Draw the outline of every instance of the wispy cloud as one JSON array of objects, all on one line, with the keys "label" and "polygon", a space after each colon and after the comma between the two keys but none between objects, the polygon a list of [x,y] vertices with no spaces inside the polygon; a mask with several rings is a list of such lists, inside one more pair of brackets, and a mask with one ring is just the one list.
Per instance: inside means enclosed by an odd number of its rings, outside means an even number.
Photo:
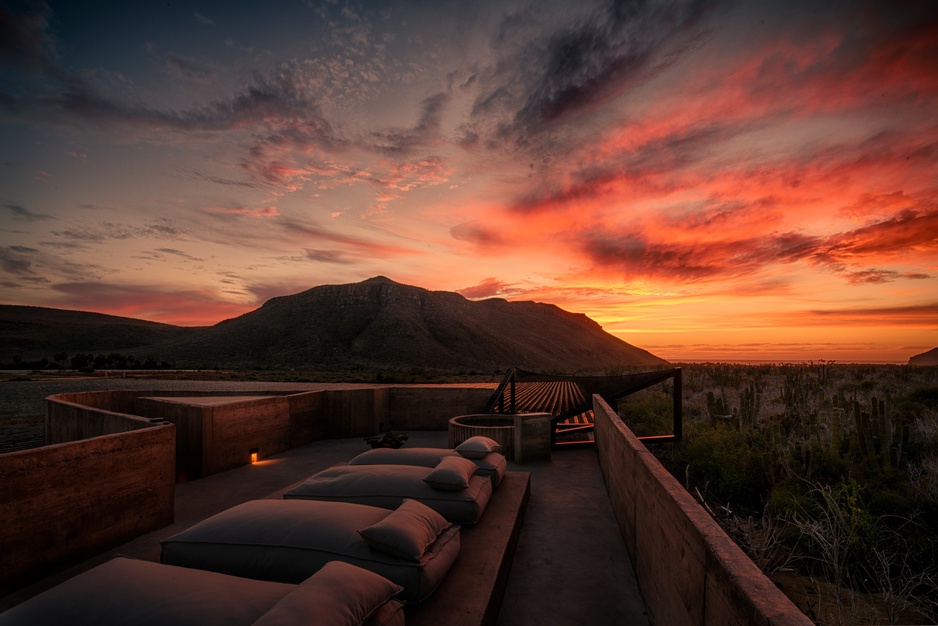
[{"label": "wispy cloud", "polygon": [[3,206],[17,219],[31,222],[51,220],[55,220],[54,216],[46,214],[34,213],[22,206],[15,204],[7,204]]},{"label": "wispy cloud", "polygon": [[184,239],[187,235],[184,229],[178,226],[168,219],[160,219],[141,225],[134,225],[106,222],[102,222],[95,226],[85,226],[77,228],[52,231],[52,234],[63,239],[93,243],[102,243],[108,240],[122,240],[140,238],[167,239]]},{"label": "wispy cloud", "polygon": [[197,12],[194,12],[193,15],[198,23],[204,26],[216,26],[216,22],[210,18],[203,15]]},{"label": "wispy cloud", "polygon": [[276,206],[267,206],[250,208],[242,206],[216,207],[209,207],[203,210],[209,213],[213,213],[226,215],[245,216],[256,218],[274,218],[280,216]]},{"label": "wispy cloud", "polygon": [[496,279],[498,278],[490,277],[476,285],[456,290],[456,292],[470,299],[480,299],[498,296],[505,297],[515,296],[524,291],[513,284]]}]

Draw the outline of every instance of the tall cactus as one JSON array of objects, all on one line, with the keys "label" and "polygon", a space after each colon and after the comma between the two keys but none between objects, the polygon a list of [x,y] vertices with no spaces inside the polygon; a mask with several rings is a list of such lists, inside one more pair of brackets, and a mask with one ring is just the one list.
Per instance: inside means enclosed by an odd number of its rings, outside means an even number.
[{"label": "tall cactus", "polygon": [[724,420],[731,415],[726,408],[726,403],[722,393],[721,392],[721,397],[717,398],[712,391],[708,391],[707,396],[707,406],[711,424],[715,424],[718,419]]},{"label": "tall cactus", "polygon": [[752,428],[757,423],[760,409],[762,396],[761,391],[757,390],[754,384],[751,383],[742,390],[740,397],[740,406],[739,415],[740,427]]}]

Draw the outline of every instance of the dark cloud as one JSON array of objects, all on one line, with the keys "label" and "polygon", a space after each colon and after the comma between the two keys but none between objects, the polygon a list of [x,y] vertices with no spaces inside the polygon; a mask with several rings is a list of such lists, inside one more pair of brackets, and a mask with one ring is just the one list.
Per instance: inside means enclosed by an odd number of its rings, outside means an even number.
[{"label": "dark cloud", "polygon": [[200,179],[215,183],[220,185],[229,186],[253,188],[258,187],[258,184],[249,180],[237,180],[214,175],[199,171],[190,172],[188,169],[183,173],[190,173]]},{"label": "dark cloud", "polygon": [[165,55],[165,60],[167,68],[171,75],[175,75],[194,82],[204,83],[208,83],[212,81],[216,73],[216,69],[210,65],[201,61],[175,53],[170,52]]},{"label": "dark cloud", "polygon": [[50,215],[33,213],[24,207],[16,204],[7,204],[3,206],[10,211],[16,218],[31,222],[36,221],[43,221],[56,219]]},{"label": "dark cloud", "polygon": [[439,93],[423,100],[420,106],[420,115],[416,124],[412,129],[376,131],[372,133],[373,144],[367,147],[382,153],[393,155],[412,152],[416,148],[422,146],[439,137],[441,126],[441,117],[450,98],[447,93]]},{"label": "dark cloud", "polygon": [[205,259],[193,256],[187,252],[172,248],[159,248],[154,251],[161,254],[164,254],[181,257],[189,260],[198,261],[205,261]]},{"label": "dark cloud", "polygon": [[[868,94],[875,93],[882,107],[930,96],[938,84],[938,74],[935,70],[938,53],[938,10],[929,2],[902,2],[898,4],[882,0],[873,0],[845,9],[841,2],[818,4],[812,9],[811,23],[802,22],[802,28],[789,29],[785,46],[803,51],[802,55],[780,54],[776,51],[754,57],[759,63],[757,75],[747,83],[754,99],[775,100],[782,89],[797,90],[801,97],[822,98],[838,105],[855,98],[868,104]],[[832,35],[838,38],[835,46],[828,46]],[[836,30],[830,30],[829,24],[836,24]]]},{"label": "dark cloud", "polygon": [[662,242],[653,241],[640,233],[615,235],[605,232],[600,232],[581,237],[579,243],[586,254],[598,267],[600,271],[621,273],[629,277],[642,276],[652,276],[680,282],[694,282],[721,276],[735,276],[745,274],[767,261],[772,254],[764,248],[765,241],[746,240],[729,242],[688,243]]},{"label": "dark cloud", "polygon": [[[217,132],[246,127],[258,130],[269,129],[268,142],[299,141],[305,145],[330,146],[345,143],[333,135],[331,125],[321,116],[317,92],[309,87],[308,70],[300,61],[283,62],[275,71],[265,74],[255,73],[239,92],[201,107],[179,110],[163,110],[114,99],[100,91],[80,73],[61,68],[53,63],[50,55],[40,55],[34,48],[10,43],[3,55],[19,59],[22,66],[31,61],[31,67],[45,75],[42,84],[14,91],[8,87],[0,87],[0,111],[39,124],[52,122],[68,124],[81,123],[96,125],[112,131]],[[170,52],[164,59],[172,74],[203,82],[210,80],[213,69],[199,61]],[[7,17],[7,23],[17,25],[25,19],[21,16]],[[46,29],[49,23],[42,20],[41,26]]]},{"label": "dark cloud", "polygon": [[[355,255],[359,257],[364,256],[383,257],[414,253],[412,249],[404,247],[380,243],[371,240],[338,233],[314,224],[287,219],[276,222],[278,226],[282,228],[289,236],[301,238],[302,242],[319,241],[325,241],[347,247],[355,251]],[[315,247],[314,250],[321,250]]]},{"label": "dark cloud", "polygon": [[51,9],[44,3],[35,3],[24,6],[24,11],[14,13],[10,8],[0,6],[0,60],[6,64],[33,72],[49,71],[55,67],[56,52],[54,39],[50,32]]},{"label": "dark cloud", "polygon": [[334,250],[328,250],[306,249],[305,252],[307,259],[318,262],[337,264],[352,264],[354,261],[348,258],[346,254],[340,251]]},{"label": "dark cloud", "polygon": [[929,275],[920,273],[902,273],[890,270],[869,269],[860,271],[846,272],[845,276],[850,284],[879,284],[891,282],[901,279],[918,280],[923,280],[931,278]]},{"label": "dark cloud", "polygon": [[104,242],[108,240],[121,240],[137,238],[179,239],[187,237],[187,232],[166,219],[162,219],[140,226],[135,226],[106,222],[101,223],[96,226],[89,226],[77,229],[69,229],[58,231],[52,231],[53,235],[66,239],[96,243]]},{"label": "dark cloud", "polygon": [[751,124],[745,121],[719,122],[705,120],[696,124],[672,129],[660,135],[655,135],[607,155],[603,160],[582,164],[573,157],[569,159],[573,166],[561,176],[548,177],[538,182],[538,186],[526,195],[514,201],[511,206],[512,210],[523,213],[534,213],[564,207],[568,202],[601,197],[610,193],[619,193],[622,184],[642,189],[643,193],[666,193],[675,189],[674,181],[680,173],[699,164],[711,155],[714,149],[751,129]]},{"label": "dark cloud", "polygon": [[35,255],[39,252],[35,249],[19,246],[9,246],[5,247],[0,247],[0,269],[7,273],[20,276],[27,276],[36,275],[33,266]]},{"label": "dark cloud", "polygon": [[[476,117],[501,116],[499,134],[520,139],[540,132],[552,123],[601,104],[610,97],[641,84],[655,70],[675,63],[692,49],[694,40],[701,36],[701,22],[712,3],[706,0],[674,0],[661,2],[637,0],[613,1],[576,23],[543,35],[538,35],[523,44],[520,58],[506,58],[518,54],[516,41],[511,43],[493,75],[487,80],[485,89],[475,102],[473,112]],[[506,33],[514,31],[518,20],[517,13],[506,17],[497,45],[509,39]]]},{"label": "dark cloud", "polygon": [[894,307],[880,307],[814,310],[808,312],[811,316],[847,324],[854,322],[866,325],[872,322],[878,325],[907,325],[911,323],[933,326],[935,320],[938,316],[938,301],[929,304]]},{"label": "dark cloud", "polygon": [[651,276],[681,282],[694,282],[714,278],[734,277],[765,269],[774,264],[804,262],[841,275],[851,284],[876,284],[896,281],[930,279],[930,275],[920,272],[903,272],[885,269],[854,269],[855,265],[910,250],[938,251],[938,213],[907,212],[851,231],[823,237],[807,235],[795,232],[771,233],[751,237],[692,242],[658,241],[643,233],[611,233],[606,230],[586,234],[578,238],[577,244],[599,269],[618,272],[630,276]]},{"label": "dark cloud", "polygon": [[473,221],[456,225],[450,229],[451,236],[455,239],[472,243],[482,246],[501,246],[507,243],[501,233],[494,229]]},{"label": "dark cloud", "polygon": [[900,254],[915,250],[928,250],[938,253],[938,209],[924,210],[906,209],[888,219],[873,223],[849,232],[836,235],[831,238],[829,254],[845,258],[885,253]]}]

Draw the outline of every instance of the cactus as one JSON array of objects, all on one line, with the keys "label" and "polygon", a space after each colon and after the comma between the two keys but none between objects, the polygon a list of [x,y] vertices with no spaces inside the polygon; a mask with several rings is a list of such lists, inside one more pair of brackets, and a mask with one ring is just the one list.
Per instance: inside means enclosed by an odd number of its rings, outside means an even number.
[{"label": "cactus", "polygon": [[740,398],[740,406],[739,415],[740,427],[752,428],[758,421],[759,412],[761,407],[761,391],[755,389],[755,385],[750,384],[742,390]]},{"label": "cactus", "polygon": [[831,438],[830,445],[831,451],[843,456],[847,452],[845,445],[849,446],[849,439],[844,437],[844,432],[843,425],[845,414],[844,408],[834,406],[831,410]]},{"label": "cactus", "polygon": [[725,400],[721,392],[721,397],[716,398],[712,391],[707,392],[707,405],[711,424],[715,424],[717,419],[725,420],[732,415],[726,410]]}]

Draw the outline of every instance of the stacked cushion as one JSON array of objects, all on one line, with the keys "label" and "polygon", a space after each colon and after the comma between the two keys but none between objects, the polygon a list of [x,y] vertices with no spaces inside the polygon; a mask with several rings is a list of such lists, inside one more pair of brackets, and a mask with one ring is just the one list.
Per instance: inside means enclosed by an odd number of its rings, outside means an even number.
[{"label": "stacked cushion", "polygon": [[[463,456],[453,449],[417,447],[399,449],[385,448],[380,448],[369,450],[358,455],[349,461],[348,465],[412,465],[434,468],[444,458],[448,456]],[[476,466],[475,474],[490,477],[493,482],[493,486],[497,486],[502,480],[507,469],[507,460],[500,452],[492,452],[483,457],[472,459]]]},{"label": "stacked cushion", "polygon": [[[262,580],[297,583],[305,579],[333,560],[342,561],[376,573],[403,587],[401,598],[410,602],[419,602],[426,598],[443,579],[459,552],[459,529],[419,503],[408,504],[394,517],[391,510],[352,503],[297,500],[259,500],[244,503],[213,516],[174,536],[162,541],[161,562],[169,564],[207,570]],[[374,549],[382,541],[397,548],[398,554],[392,554],[393,549]],[[375,538],[374,543],[365,540],[360,531]]]},{"label": "stacked cushion", "polygon": [[492,494],[492,480],[475,474],[469,479],[467,488],[457,491],[446,491],[434,488],[424,480],[431,470],[425,467],[406,465],[342,465],[323,470],[284,494],[284,498],[350,502],[391,509],[399,507],[406,498],[417,500],[431,508],[453,524],[474,524],[479,520]]}]

